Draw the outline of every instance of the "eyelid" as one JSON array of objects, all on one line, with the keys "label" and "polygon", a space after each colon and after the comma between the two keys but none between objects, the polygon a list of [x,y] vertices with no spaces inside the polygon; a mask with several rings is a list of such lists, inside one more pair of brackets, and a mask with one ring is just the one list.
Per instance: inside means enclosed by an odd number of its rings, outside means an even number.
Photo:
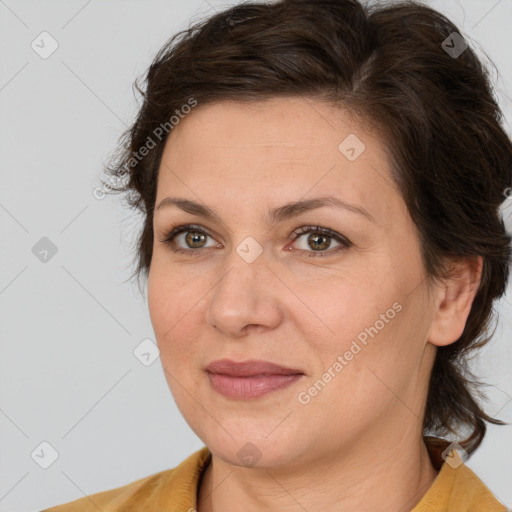
[{"label": "eyelid", "polygon": [[[352,242],[344,236],[334,230],[318,225],[303,225],[294,229],[288,238],[293,241],[307,234],[319,233],[324,235],[337,241],[340,245],[332,249],[328,249],[324,251],[319,251],[300,249],[295,250],[300,253],[308,253],[308,256],[319,257],[332,255],[337,253],[341,250],[347,249],[353,246]],[[176,248],[172,247],[177,236],[183,233],[190,232],[195,232],[203,234],[213,239],[214,238],[208,229],[203,226],[196,224],[179,224],[171,228],[160,241],[165,244],[171,246],[172,250],[177,253],[186,253],[192,255],[197,255],[208,249],[212,249],[212,247],[207,247],[191,249]]]},{"label": "eyelid", "polygon": [[179,224],[172,227],[168,230],[164,232],[163,238],[159,238],[160,242],[170,246],[174,252],[193,253],[197,253],[206,248],[194,249],[182,249],[180,248],[176,249],[172,247],[175,241],[176,237],[183,233],[191,232],[195,232],[203,234],[213,239],[215,238],[208,229],[203,226],[196,224]]}]

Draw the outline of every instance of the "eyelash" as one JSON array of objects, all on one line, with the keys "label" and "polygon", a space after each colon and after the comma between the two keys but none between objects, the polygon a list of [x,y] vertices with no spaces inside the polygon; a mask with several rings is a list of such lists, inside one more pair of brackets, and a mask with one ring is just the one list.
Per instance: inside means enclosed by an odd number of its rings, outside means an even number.
[{"label": "eyelash", "polygon": [[[299,252],[311,253],[307,257],[323,257],[327,255],[331,255],[345,249],[349,248],[352,244],[349,240],[330,229],[318,226],[304,226],[295,230],[291,235],[297,235],[292,238],[292,242],[298,239],[302,235],[310,233],[318,233],[333,239],[341,244],[341,245],[333,249],[324,251],[313,251],[299,250]],[[186,225],[181,225],[173,227],[165,236],[165,238],[159,241],[171,247],[174,252],[197,256],[202,252],[202,249],[183,249],[173,247],[174,239],[180,234],[190,232],[202,234],[211,237],[209,233],[200,226],[190,224]]]}]

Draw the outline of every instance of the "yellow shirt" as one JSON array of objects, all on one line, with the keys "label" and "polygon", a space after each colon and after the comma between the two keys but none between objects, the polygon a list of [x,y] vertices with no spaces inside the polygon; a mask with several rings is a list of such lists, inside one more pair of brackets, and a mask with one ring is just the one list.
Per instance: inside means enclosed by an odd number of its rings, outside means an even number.
[{"label": "yellow shirt", "polygon": [[[122,487],[93,494],[62,505],[46,509],[40,512],[150,512],[195,512],[198,484],[204,470],[212,459],[208,448],[205,447],[194,453],[176,467],[142,478]],[[425,439],[434,467],[441,470],[421,501],[409,512],[507,512],[506,507],[499,502],[472,470],[463,464],[456,450],[451,451],[450,465],[440,457],[444,447],[448,446],[448,442],[429,438]]]}]

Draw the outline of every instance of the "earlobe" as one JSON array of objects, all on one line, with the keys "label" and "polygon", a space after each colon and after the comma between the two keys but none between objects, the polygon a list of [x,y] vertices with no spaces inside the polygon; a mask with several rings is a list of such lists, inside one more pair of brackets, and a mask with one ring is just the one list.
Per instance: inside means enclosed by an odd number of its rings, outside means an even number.
[{"label": "earlobe", "polygon": [[446,346],[458,340],[462,334],[481,280],[483,264],[483,259],[480,255],[476,257],[460,260],[451,266],[452,277],[439,284],[436,293],[433,315],[428,338],[429,342],[437,346]]}]

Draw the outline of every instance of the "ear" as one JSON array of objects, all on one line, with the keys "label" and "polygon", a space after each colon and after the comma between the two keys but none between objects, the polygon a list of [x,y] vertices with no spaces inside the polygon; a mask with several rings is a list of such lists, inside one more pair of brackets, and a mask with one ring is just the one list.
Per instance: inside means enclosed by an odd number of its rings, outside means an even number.
[{"label": "ear", "polygon": [[446,346],[458,340],[462,334],[475,296],[478,290],[482,273],[483,261],[482,255],[476,257],[459,260],[451,266],[453,276],[439,284],[435,287],[433,317],[429,331],[427,340],[435,346]]}]

